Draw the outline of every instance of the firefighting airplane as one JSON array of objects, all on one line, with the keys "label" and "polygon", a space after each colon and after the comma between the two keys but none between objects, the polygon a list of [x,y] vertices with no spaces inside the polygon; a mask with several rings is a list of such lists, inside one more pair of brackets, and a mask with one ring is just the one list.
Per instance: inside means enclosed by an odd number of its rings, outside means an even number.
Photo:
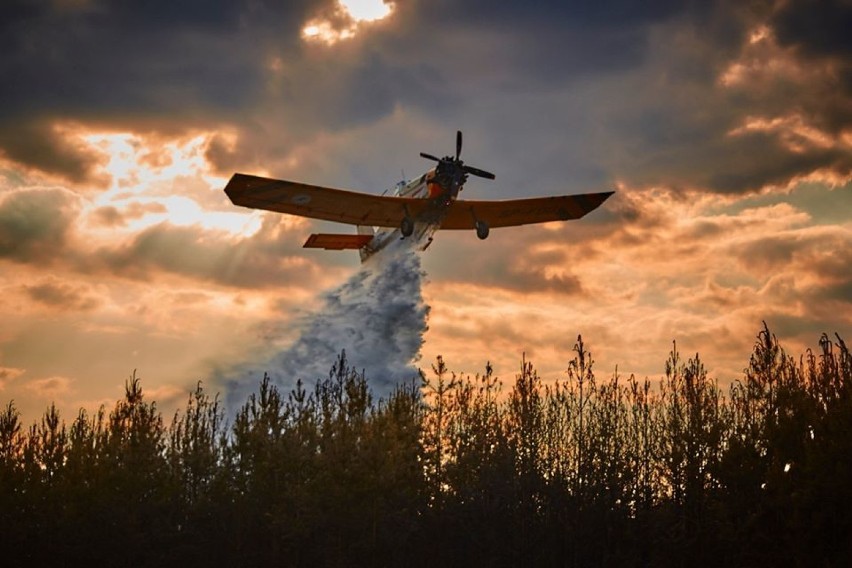
[{"label": "firefighting airplane", "polygon": [[328,250],[359,249],[362,262],[399,238],[414,238],[423,251],[431,244],[435,230],[475,230],[480,240],[488,237],[490,229],[530,224],[579,219],[602,204],[613,192],[493,201],[478,201],[457,199],[469,175],[494,180],[495,174],[464,164],[460,157],[462,146],[462,132],[457,130],[455,156],[438,157],[420,152],[421,157],[437,162],[437,166],[415,179],[398,183],[391,195],[374,195],[236,173],[232,177],[224,191],[235,205],[354,225],[357,234],[311,234],[303,248],[322,248]]}]

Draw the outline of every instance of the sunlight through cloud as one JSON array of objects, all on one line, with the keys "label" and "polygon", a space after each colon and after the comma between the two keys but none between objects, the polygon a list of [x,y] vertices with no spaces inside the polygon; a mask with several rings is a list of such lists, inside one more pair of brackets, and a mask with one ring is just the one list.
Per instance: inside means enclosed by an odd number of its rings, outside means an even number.
[{"label": "sunlight through cloud", "polygon": [[95,198],[90,208],[96,219],[103,221],[105,212],[115,218],[113,223],[101,223],[100,233],[107,233],[113,237],[121,238],[121,233],[135,233],[160,222],[167,221],[178,226],[196,225],[208,229],[224,230],[233,235],[249,236],[260,230],[261,216],[255,212],[227,211],[211,210],[205,206],[207,190],[217,191],[226,181],[212,174],[205,153],[212,135],[204,133],[188,138],[166,140],[151,138],[128,132],[98,133],[87,132],[79,136],[88,146],[103,153],[106,159],[101,168],[111,179],[110,187]]},{"label": "sunlight through cloud", "polygon": [[362,25],[378,21],[385,18],[393,11],[394,3],[387,3],[382,0],[338,0],[332,13],[309,20],[302,30],[303,39],[332,45],[340,41],[353,38],[357,33]]},{"label": "sunlight through cloud", "polygon": [[150,140],[131,133],[93,133],[82,137],[90,145],[108,155],[108,160],[102,169],[113,178],[112,188],[135,191],[142,190],[153,182],[163,180],[171,180],[178,176],[192,176],[206,174],[209,168],[204,153],[210,137],[203,133],[187,140],[173,140],[165,142],[161,140]]}]

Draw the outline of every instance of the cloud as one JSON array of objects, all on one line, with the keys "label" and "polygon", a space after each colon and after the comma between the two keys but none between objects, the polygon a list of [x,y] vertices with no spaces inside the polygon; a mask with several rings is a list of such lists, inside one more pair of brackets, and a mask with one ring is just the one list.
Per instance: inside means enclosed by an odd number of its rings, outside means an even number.
[{"label": "cloud", "polygon": [[816,228],[802,227],[802,228],[763,234],[733,242],[728,251],[732,256],[738,259],[744,268],[756,274],[764,274],[788,270],[806,277],[818,277],[829,276],[836,278],[845,274],[842,268],[844,260],[850,260],[850,255],[846,250],[852,239],[852,232],[841,228]]},{"label": "cloud", "polygon": [[810,57],[837,57],[848,56],[852,51],[852,43],[848,31],[852,25],[852,6],[842,0],[821,1],[817,6],[811,2],[802,1],[778,2],[771,19],[771,23],[781,43],[794,46]]},{"label": "cloud", "polygon": [[[193,199],[168,193],[156,181],[128,191],[123,188],[123,178],[116,179],[112,189],[88,200],[65,188],[31,186],[31,178],[10,179],[9,188],[0,194],[0,259],[39,268],[47,266],[86,278],[97,275],[111,275],[142,280],[154,280],[165,273],[228,286],[251,287],[287,284],[292,286],[325,279],[328,274],[320,274],[318,266],[306,258],[299,247],[309,229],[304,221],[271,214],[243,213],[230,206],[227,212],[204,209]],[[45,306],[67,301],[78,309],[88,309],[93,305],[81,297],[77,303],[70,301],[79,292],[57,285],[58,280],[49,284],[27,285],[27,296]],[[217,209],[226,200],[219,187],[212,187],[203,178],[203,172],[191,178],[172,181],[181,187],[190,186],[192,194],[204,192],[217,194],[215,199],[209,198]]]},{"label": "cloud", "polygon": [[94,220],[95,224],[110,228],[122,227],[127,225],[128,221],[140,219],[146,215],[151,213],[158,214],[164,214],[168,213],[168,209],[161,203],[149,203],[131,202],[121,210],[113,205],[99,207],[91,213]]},{"label": "cloud", "polygon": [[[781,195],[766,195],[743,200],[727,196],[625,187],[587,220],[501,233],[495,230],[485,243],[473,242],[469,248],[455,243],[465,238],[441,234],[423,258],[433,283],[425,290],[432,309],[430,328],[441,332],[427,335],[423,357],[442,354],[455,368],[480,369],[486,357],[503,376],[514,371],[523,349],[547,372],[560,372],[560,362],[570,359],[571,338],[580,332],[591,345],[602,368],[640,375],[662,373],[664,356],[675,338],[681,348],[700,351],[713,365],[712,373],[724,382],[736,378],[748,356],[748,346],[743,339],[756,334],[764,318],[769,322],[800,317],[803,333],[789,334],[790,325],[784,324],[791,351],[811,345],[819,336],[808,335],[807,329],[844,330],[851,326],[848,290],[847,250],[852,250],[852,232],[834,224],[816,225],[811,213],[790,203]],[[480,267],[513,262],[514,255],[524,256],[531,274],[561,267],[581,280],[581,293],[567,296],[552,290],[513,285],[510,279],[493,286]],[[834,194],[825,188],[808,196],[807,204]],[[444,255],[468,260],[445,264]]]},{"label": "cloud", "polygon": [[526,4],[475,1],[466,3],[440,2],[422,6],[414,22],[418,26],[439,30],[445,39],[433,47],[437,53],[434,60],[443,63],[435,66],[443,78],[456,89],[475,84],[464,77],[471,76],[511,91],[548,88],[575,82],[591,75],[602,75],[637,67],[647,55],[648,30],[654,25],[668,20],[685,11],[683,3],[662,1],[643,4],[640,9],[628,2],[619,1],[585,5],[545,2]]},{"label": "cloud", "polygon": [[92,215],[98,225],[109,227],[119,227],[125,225],[126,221],[117,208],[113,206],[103,206],[105,207],[100,207],[93,212]]},{"label": "cloud", "polygon": [[803,66],[811,70],[813,94],[805,107],[814,122],[833,135],[843,135],[852,123],[852,106],[848,103],[852,93],[852,46],[848,31],[852,23],[852,5],[842,0],[830,0],[816,3],[799,0],[790,2],[778,2],[769,24],[779,45],[800,57]]},{"label": "cloud", "polygon": [[104,163],[104,156],[74,136],[74,132],[45,116],[35,117],[29,121],[14,117],[9,118],[4,124],[0,110],[0,155],[25,167],[43,172],[61,175],[69,181],[79,183],[88,181],[102,184],[104,179],[96,174],[96,169]]},{"label": "cloud", "polygon": [[[264,47],[273,32],[296,38],[302,8],[296,3],[288,3],[288,13],[246,2],[224,4],[155,2],[141,7],[108,3],[81,3],[77,10],[54,3],[30,3],[3,19],[0,74],[13,78],[0,93],[0,145],[7,157],[19,163],[78,181],[87,178],[92,158],[71,149],[55,136],[49,125],[68,119],[102,126],[164,132],[184,132],[193,125],[208,123],[217,112],[250,103],[263,85],[262,68],[249,62],[262,60]],[[275,25],[254,27],[266,18]]]},{"label": "cloud", "polygon": [[[549,247],[552,235],[541,231],[514,228],[493,231],[486,242],[482,242],[471,233],[456,235],[439,233],[432,254],[440,255],[440,260],[429,259],[430,273],[432,277],[459,283],[476,283],[483,286],[530,293],[552,292],[571,297],[583,293],[582,279],[574,272],[568,259],[570,252]],[[448,255],[444,251],[452,249],[453,253]]]},{"label": "cloud", "polygon": [[67,246],[72,222],[79,212],[80,204],[79,198],[68,190],[46,188],[44,189],[27,189],[8,192],[0,196],[0,258],[5,258],[24,263],[48,262],[62,255]]},{"label": "cloud", "polygon": [[72,389],[73,379],[65,376],[53,376],[45,378],[30,380],[25,388],[41,398],[50,399],[54,400],[70,393]]},{"label": "cloud", "polygon": [[[6,56],[0,70],[17,81],[0,99],[0,144],[12,160],[78,180],[92,176],[95,155],[51,133],[49,125],[65,120],[100,128],[171,134],[218,130],[207,147],[207,157],[221,173],[245,170],[328,172],[330,167],[306,148],[359,131],[358,146],[341,147],[338,184],[360,167],[353,156],[366,153],[369,169],[381,172],[388,144],[375,125],[397,114],[413,135],[429,143],[431,134],[411,123],[431,123],[430,130],[447,133],[460,126],[483,141],[479,151],[493,164],[502,165],[493,195],[506,197],[525,191],[550,193],[610,184],[617,179],[636,185],[660,185],[733,194],[755,192],[819,172],[850,176],[849,149],[840,142],[849,125],[849,91],[839,87],[844,78],[842,25],[849,9],[832,2],[815,9],[806,2],[763,3],[747,11],[734,3],[688,4],[664,1],[635,5],[617,0],[592,6],[467,2],[463,4],[398,2],[391,17],[332,47],[306,44],[301,32],[309,20],[330,10],[329,2],[307,1],[275,7],[248,2],[193,11],[194,6],[133,8],[115,5],[63,11],[47,4],[19,11],[5,23]],[[779,132],[753,132],[733,138],[728,134],[762,112],[771,121],[798,109],[805,124],[837,137],[833,146],[792,152]],[[421,30],[440,30],[430,37],[428,49],[423,49]]]},{"label": "cloud", "polygon": [[169,384],[162,384],[152,388],[145,388],[144,395],[149,402],[156,402],[161,409],[164,406],[171,407],[178,406],[186,401],[189,393],[188,389],[184,386],[180,386]]},{"label": "cloud", "polygon": [[25,369],[16,368],[10,367],[0,367],[0,391],[3,391],[9,383],[25,373]]},{"label": "cloud", "polygon": [[160,273],[180,275],[203,281],[210,281],[227,286],[255,288],[260,287],[306,285],[319,278],[319,267],[301,255],[299,245],[304,232],[286,224],[279,216],[267,215],[260,231],[250,237],[236,237],[224,231],[191,226],[176,226],[168,222],[159,223],[133,235],[129,241],[115,246],[102,247],[89,257],[80,259],[80,270],[89,273],[104,271],[124,277],[143,280],[153,279]]},{"label": "cloud", "polygon": [[91,294],[88,286],[70,284],[66,282],[62,282],[55,278],[50,278],[40,284],[24,286],[25,291],[30,298],[47,307],[60,310],[81,311],[90,311],[98,306],[99,300]]},{"label": "cloud", "polygon": [[[848,131],[850,122],[839,117],[827,118],[823,113],[826,101],[837,99],[837,75],[832,71],[802,60],[796,53],[783,50],[772,44],[771,34],[752,45],[744,38],[742,52],[727,60],[708,55],[706,39],[696,28],[695,36],[686,36],[686,29],[675,29],[674,49],[655,45],[659,58],[652,57],[646,73],[654,73],[662,62],[667,70],[665,78],[653,85],[645,77],[629,78],[631,99],[613,98],[618,103],[603,115],[610,131],[625,136],[621,142],[608,137],[615,159],[609,166],[625,172],[624,177],[634,184],[664,185],[685,189],[696,189],[734,195],[758,192],[772,187],[785,189],[801,178],[817,174],[827,177],[849,178],[852,169],[849,148],[841,133]],[[736,83],[730,78],[730,71],[714,75],[711,69],[749,69]],[[691,76],[679,70],[687,68],[705,69],[706,74]],[[771,128],[755,127],[761,123],[775,125]],[[837,104],[849,105],[847,97]]]}]

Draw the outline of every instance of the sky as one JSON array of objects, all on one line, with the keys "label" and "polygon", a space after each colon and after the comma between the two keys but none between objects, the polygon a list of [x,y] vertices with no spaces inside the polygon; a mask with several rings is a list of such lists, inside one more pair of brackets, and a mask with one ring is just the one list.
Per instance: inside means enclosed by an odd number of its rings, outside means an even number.
[{"label": "sky", "polygon": [[[11,402],[32,422],[54,401],[66,419],[118,399],[134,369],[148,397],[167,413],[184,404],[198,380],[236,405],[268,370],[285,389],[293,382],[281,368],[311,362],[301,378],[309,383],[332,365],[339,341],[353,362],[386,385],[429,368],[439,354],[456,373],[481,373],[488,361],[503,380],[511,383],[524,355],[546,380],[562,379],[579,334],[594,357],[598,376],[660,376],[674,340],[684,358],[699,353],[711,375],[723,385],[740,378],[763,321],[793,356],[816,346],[822,332],[852,338],[852,27],[852,5],[847,1],[762,0],[565,2],[293,0],[110,2],[106,0],[14,0],[4,3],[0,20],[0,382],[0,402]],[[472,177],[462,198],[502,199],[617,190],[601,208],[580,221],[492,231],[486,242],[464,232],[441,232],[420,257],[403,251],[380,267],[362,268],[356,253],[301,249],[311,231],[351,231],[350,227],[234,207],[221,190],[235,171],[377,194],[431,167],[418,153],[451,154],[456,129],[464,131],[464,161],[497,174],[495,182]]]}]

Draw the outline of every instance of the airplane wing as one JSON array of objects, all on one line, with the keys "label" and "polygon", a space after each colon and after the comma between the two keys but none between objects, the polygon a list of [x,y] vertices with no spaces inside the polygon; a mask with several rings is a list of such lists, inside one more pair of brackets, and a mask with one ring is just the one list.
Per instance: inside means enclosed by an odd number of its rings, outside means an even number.
[{"label": "airplane wing", "polygon": [[597,208],[614,192],[598,193],[497,201],[478,201],[456,200],[450,206],[440,228],[454,230],[475,229],[476,220],[484,221],[491,228],[506,227],[540,223],[578,219]]},{"label": "airplane wing", "polygon": [[[424,199],[374,195],[243,174],[234,174],[224,190],[235,205],[354,225],[398,228],[406,215],[419,220],[429,205],[429,201]],[[477,219],[485,222],[492,228],[506,227],[563,220],[579,219],[602,204],[613,192],[499,201],[475,201],[457,200],[451,203],[440,225],[440,229],[473,230]]]},{"label": "airplane wing", "polygon": [[407,214],[415,219],[426,208],[427,202],[421,199],[374,195],[243,174],[234,174],[225,188],[225,192],[235,205],[348,224],[396,228]]}]

